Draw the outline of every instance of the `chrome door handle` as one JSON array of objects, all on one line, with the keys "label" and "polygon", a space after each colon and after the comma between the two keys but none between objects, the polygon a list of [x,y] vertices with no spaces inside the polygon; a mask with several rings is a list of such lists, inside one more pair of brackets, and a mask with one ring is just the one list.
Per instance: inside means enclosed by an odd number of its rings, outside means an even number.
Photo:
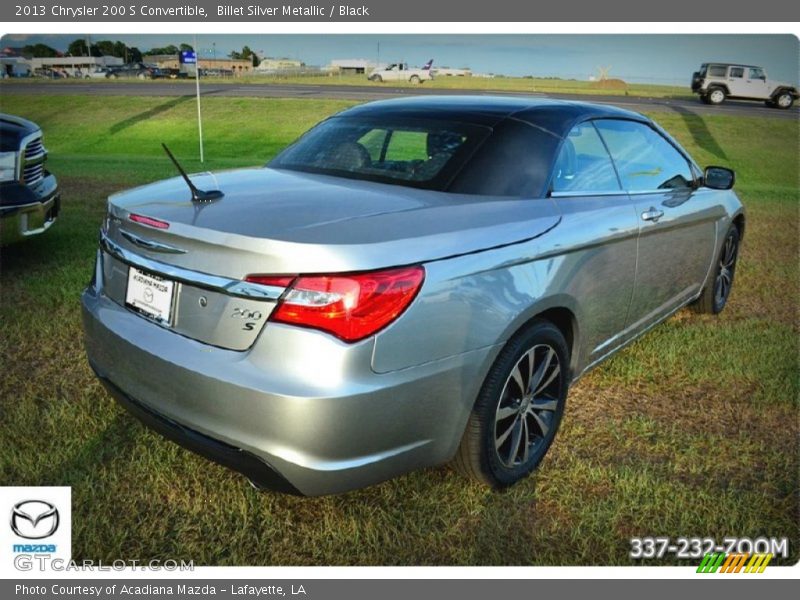
[{"label": "chrome door handle", "polygon": [[650,207],[650,209],[646,211],[641,214],[641,218],[646,221],[651,221],[656,222],[664,215],[663,211],[655,209],[654,207]]}]

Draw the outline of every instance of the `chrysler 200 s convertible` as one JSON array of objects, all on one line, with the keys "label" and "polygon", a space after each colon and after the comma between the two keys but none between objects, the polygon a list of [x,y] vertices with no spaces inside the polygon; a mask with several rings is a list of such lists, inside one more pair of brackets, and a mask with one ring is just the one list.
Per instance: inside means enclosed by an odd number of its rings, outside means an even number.
[{"label": "chrysler 200 s convertible", "polygon": [[678,143],[647,117],[607,106],[526,98],[433,96],[375,102],[351,108],[318,124],[264,167],[186,176],[166,180],[110,196],[93,278],[82,298],[87,351],[91,366],[118,401],[151,427],[194,451],[245,474],[255,486],[308,495],[336,493],[378,482],[415,469],[450,462],[465,474],[496,488],[511,485],[537,468],[553,441],[563,415],[569,386],[587,371],[686,305],[702,313],[719,313],[729,299],[745,222],[732,171],[721,167],[700,168]]}]

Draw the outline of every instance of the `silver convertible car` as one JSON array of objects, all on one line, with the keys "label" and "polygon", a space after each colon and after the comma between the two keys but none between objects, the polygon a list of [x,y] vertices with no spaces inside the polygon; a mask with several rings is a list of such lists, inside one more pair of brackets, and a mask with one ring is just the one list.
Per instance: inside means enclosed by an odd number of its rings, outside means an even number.
[{"label": "silver convertible car", "polygon": [[582,374],[686,305],[705,313],[719,313],[729,298],[745,223],[742,205],[733,191],[734,172],[721,167],[700,168],[670,136],[645,116],[607,106],[526,98],[430,96],[362,104],[321,122],[264,167],[182,176],[110,196],[93,278],[82,297],[86,346],[91,366],[116,399],[149,426],[181,444],[248,477],[256,487],[309,495],[337,493],[372,484],[419,468],[451,462],[458,470],[490,486],[503,488],[525,477],[541,462],[559,429],[569,388]]}]

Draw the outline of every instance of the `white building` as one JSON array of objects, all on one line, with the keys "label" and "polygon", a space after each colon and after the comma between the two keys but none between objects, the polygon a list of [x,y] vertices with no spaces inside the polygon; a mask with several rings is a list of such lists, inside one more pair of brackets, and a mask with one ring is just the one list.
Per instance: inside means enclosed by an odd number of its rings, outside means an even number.
[{"label": "white building", "polygon": [[379,66],[386,66],[384,65],[379,65],[373,61],[365,59],[334,59],[324,70],[330,72],[339,74],[367,74]]},{"label": "white building", "polygon": [[467,68],[436,67],[435,64],[430,71],[434,77],[445,77],[449,76],[458,77],[469,77],[473,75],[471,69]]},{"label": "white building", "polygon": [[23,77],[30,74],[30,68],[26,60],[20,57],[6,56],[0,56],[0,77]]},{"label": "white building", "polygon": [[33,74],[44,74],[50,71],[62,72],[67,74],[72,77],[78,76],[78,74],[84,75],[98,68],[116,66],[121,66],[125,63],[122,58],[110,56],[103,56],[101,57],[66,57],[36,58],[24,59]]}]

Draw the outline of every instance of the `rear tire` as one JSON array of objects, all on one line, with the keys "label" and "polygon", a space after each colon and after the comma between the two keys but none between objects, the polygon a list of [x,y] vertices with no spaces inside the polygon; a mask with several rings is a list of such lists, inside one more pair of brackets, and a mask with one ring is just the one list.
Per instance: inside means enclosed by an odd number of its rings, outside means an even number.
[{"label": "rear tire", "polygon": [[461,473],[491,487],[502,488],[512,485],[526,477],[539,465],[549,449],[558,430],[565,407],[569,381],[569,351],[565,338],[559,329],[549,321],[536,319],[530,326],[513,336],[500,353],[485,379],[469,419],[453,464],[454,468]]},{"label": "rear tire", "polygon": [[732,225],[727,233],[715,265],[712,279],[707,283],[700,296],[690,307],[694,312],[702,314],[719,314],[725,307],[730,296],[733,284],[740,242],[740,233],[736,225]]},{"label": "rear tire", "polygon": [[383,81],[381,76],[379,75],[374,75],[370,78],[372,82],[380,83]]},{"label": "rear tire", "polygon": [[714,105],[719,105],[723,103],[726,99],[727,95],[723,88],[716,87],[709,90],[707,96],[709,104]]},{"label": "rear tire", "polygon": [[792,107],[794,102],[794,98],[791,93],[785,91],[777,94],[772,101],[773,106],[777,108],[786,110]]},{"label": "rear tire", "polygon": [[417,75],[413,75],[409,78],[409,82],[415,85],[417,85],[421,83],[421,78]]}]

